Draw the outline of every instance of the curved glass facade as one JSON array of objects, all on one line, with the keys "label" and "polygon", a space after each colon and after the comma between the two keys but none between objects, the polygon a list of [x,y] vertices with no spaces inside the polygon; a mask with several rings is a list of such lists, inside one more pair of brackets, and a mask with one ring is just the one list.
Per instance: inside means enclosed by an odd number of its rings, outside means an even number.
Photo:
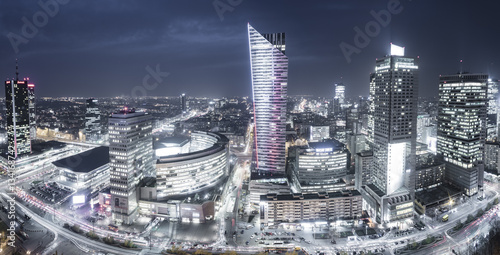
[{"label": "curved glass facade", "polygon": [[199,192],[216,184],[227,175],[229,166],[228,157],[229,153],[226,138],[213,133],[199,132],[192,132],[189,153],[159,158],[156,165],[157,189],[157,194],[158,200],[165,200],[170,197],[181,195],[187,195]]}]

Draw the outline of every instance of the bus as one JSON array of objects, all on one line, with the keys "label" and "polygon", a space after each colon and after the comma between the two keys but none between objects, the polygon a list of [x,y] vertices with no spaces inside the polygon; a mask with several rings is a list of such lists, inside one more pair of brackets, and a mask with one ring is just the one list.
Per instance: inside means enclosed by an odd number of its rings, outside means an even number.
[{"label": "bus", "polygon": [[444,222],[448,221],[449,217],[449,215],[447,214],[442,217],[442,221]]},{"label": "bus", "polygon": [[109,231],[110,230],[116,232],[118,232],[118,227],[114,225],[110,224],[108,226]]}]

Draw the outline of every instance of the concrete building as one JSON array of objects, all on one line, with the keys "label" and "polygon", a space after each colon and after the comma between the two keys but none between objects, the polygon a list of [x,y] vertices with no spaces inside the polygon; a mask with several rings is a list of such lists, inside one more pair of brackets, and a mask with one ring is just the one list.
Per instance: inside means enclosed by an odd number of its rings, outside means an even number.
[{"label": "concrete building", "polygon": [[310,133],[309,142],[320,142],[326,139],[330,138],[330,130],[329,126],[310,126],[310,130],[309,135]]},{"label": "concrete building", "polygon": [[162,141],[155,142],[156,156],[156,178],[157,198],[159,201],[166,200],[170,197],[179,196],[187,196],[196,193],[213,186],[223,180],[229,173],[229,151],[228,140],[225,136],[218,134],[209,132],[193,131],[188,141],[181,141],[187,151],[182,153],[168,155],[158,152],[164,150]]},{"label": "concrete building", "polygon": [[370,171],[372,183],[365,186],[362,192],[369,214],[379,223],[388,223],[413,216],[414,184],[416,145],[418,82],[418,67],[417,58],[404,57],[404,48],[391,44],[391,55],[376,59],[375,73],[370,77],[372,82],[370,87],[373,104],[373,163]]},{"label": "concrete building", "polygon": [[373,183],[372,182],[371,180],[370,167],[373,161],[373,152],[371,151],[363,151],[356,154],[355,155],[355,187],[357,190],[361,190],[363,186]]},{"label": "concrete building", "polygon": [[78,154],[60,159],[52,163],[59,171],[60,175],[62,175],[65,180],[75,183],[75,187],[78,189],[90,189],[92,193],[100,190],[105,187],[109,186],[110,182],[109,165],[110,158],[109,157],[109,147],[101,146],[83,152]]},{"label": "concrete building", "polygon": [[332,221],[340,219],[355,219],[360,217],[362,213],[362,197],[358,191],[348,191],[328,193],[320,193],[308,194],[296,193],[284,195],[270,194],[260,196],[260,217],[261,223],[268,224],[287,222],[301,222],[316,221],[320,220],[325,221]]},{"label": "concrete building", "polygon": [[484,163],[484,146],[486,134],[487,108],[487,87],[488,75],[484,74],[476,74],[461,73],[452,75],[441,75],[439,79],[438,128],[437,154],[446,162],[446,170],[445,177],[446,181],[462,190],[466,195],[470,196],[476,194],[483,185]]},{"label": "concrete building", "polygon": [[294,150],[289,152],[296,154],[290,156],[295,159],[294,164],[291,165],[292,169],[292,180],[293,180],[298,192],[304,193],[315,192],[329,192],[338,191],[346,188],[346,184],[343,180],[346,176],[348,167],[350,162],[350,155],[345,145],[335,140],[331,140],[323,142],[311,142],[306,146],[298,147]]},{"label": "concrete building", "polygon": [[152,139],[152,126],[151,117],[147,114],[143,112],[137,112],[126,108],[118,113],[113,113],[109,118],[109,133],[110,179],[112,202],[112,213],[114,221],[126,224],[131,224],[137,219],[138,215],[137,187],[139,183],[144,177],[153,176],[154,172],[153,164]]},{"label": "concrete building", "polygon": [[496,174],[500,174],[500,143],[498,142],[486,142],[485,145],[485,158],[484,162],[485,164],[485,168],[488,172]]}]

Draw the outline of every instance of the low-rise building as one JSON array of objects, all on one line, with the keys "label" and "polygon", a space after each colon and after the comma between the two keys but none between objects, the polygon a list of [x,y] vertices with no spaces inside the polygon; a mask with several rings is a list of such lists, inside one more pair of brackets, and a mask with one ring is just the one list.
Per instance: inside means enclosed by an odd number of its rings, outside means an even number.
[{"label": "low-rise building", "polygon": [[92,193],[110,185],[109,155],[109,148],[105,146],[100,146],[75,155],[63,158],[52,163],[53,165],[57,167],[63,177],[68,181],[75,183],[76,188],[81,189],[91,188]]},{"label": "low-rise building", "polygon": [[350,191],[345,191],[328,193],[324,192],[307,194],[299,193],[288,194],[284,195],[272,194],[262,195],[260,198],[260,215],[261,223],[268,224],[284,222],[303,222],[321,220],[326,220],[331,221],[339,219],[354,219],[360,217],[362,213],[362,198],[360,193],[355,190]]}]

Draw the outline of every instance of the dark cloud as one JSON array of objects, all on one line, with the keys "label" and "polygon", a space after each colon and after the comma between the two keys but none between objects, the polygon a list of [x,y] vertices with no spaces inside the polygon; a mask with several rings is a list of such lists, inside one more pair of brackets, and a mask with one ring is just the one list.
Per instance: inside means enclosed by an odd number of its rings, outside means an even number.
[{"label": "dark cloud", "polygon": [[222,22],[210,0],[146,1],[117,0],[113,1],[70,1],[59,9],[28,43],[19,45],[19,54],[15,53],[7,37],[9,33],[21,34],[23,16],[30,20],[42,9],[36,1],[21,1],[7,0],[0,3],[0,78],[14,77],[14,62],[16,57],[20,58],[21,76],[30,76],[37,86],[39,96],[101,96],[130,95],[134,86],[140,86],[149,66],[154,67],[159,64],[162,70],[171,74],[153,91],[148,91],[153,95],[176,95],[182,92],[198,96],[251,95],[246,23],[250,22],[260,32],[287,32],[287,54],[290,60],[289,94],[332,95],[331,84],[342,79],[348,85],[347,92],[351,96],[368,93],[368,79],[376,58],[387,54],[389,42],[406,46],[407,55],[420,56],[421,84],[420,95],[431,96],[437,93],[438,74],[457,72],[459,59],[464,59],[464,68],[472,72],[489,72],[498,78],[500,57],[498,28],[500,24],[496,16],[499,5],[496,1],[460,1],[401,0],[402,12],[392,16],[390,24],[382,29],[359,54],[353,54],[348,64],[338,45],[342,42],[353,44],[355,26],[362,28],[374,19],[370,11],[386,10],[388,1],[340,1],[244,0],[231,11],[224,12]]}]

